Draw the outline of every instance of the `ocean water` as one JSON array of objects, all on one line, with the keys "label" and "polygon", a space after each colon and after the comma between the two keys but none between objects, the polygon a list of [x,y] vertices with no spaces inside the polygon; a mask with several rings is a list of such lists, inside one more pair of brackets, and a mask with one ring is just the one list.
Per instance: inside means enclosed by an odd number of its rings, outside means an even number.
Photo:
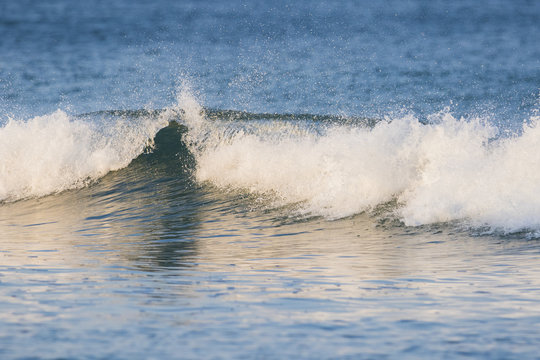
[{"label": "ocean water", "polygon": [[126,1],[0,1],[0,359],[457,359],[538,359],[540,324],[540,5],[539,1],[295,1]]}]

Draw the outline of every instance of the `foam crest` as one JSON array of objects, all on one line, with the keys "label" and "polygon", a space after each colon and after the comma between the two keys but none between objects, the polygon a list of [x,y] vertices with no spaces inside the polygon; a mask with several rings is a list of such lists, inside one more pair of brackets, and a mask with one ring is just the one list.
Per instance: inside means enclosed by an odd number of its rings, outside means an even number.
[{"label": "foam crest", "polygon": [[398,206],[394,211],[408,226],[457,220],[464,220],[476,226],[488,226],[506,231],[514,231],[527,228],[540,228],[540,180],[540,127],[525,125],[522,135],[498,139],[498,129],[482,119],[462,120],[443,112],[432,117],[433,123],[424,125],[412,116],[380,122],[372,128],[339,124],[319,125],[283,121],[275,122],[210,122],[195,116],[186,115],[189,122],[199,122],[198,128],[207,130],[198,141],[194,135],[194,153],[197,161],[196,178],[200,181],[208,181],[220,187],[270,194],[282,204],[299,203],[302,212],[334,219],[367,211],[387,202],[397,200]]},{"label": "foam crest", "polygon": [[[304,211],[332,218],[347,216],[383,202],[402,190],[414,175],[414,167],[391,154],[405,148],[400,133],[412,124],[402,123],[400,127],[390,126],[383,126],[373,131],[387,134],[382,142],[380,137],[373,136],[368,129],[339,127],[329,129],[322,135],[302,131],[294,128],[292,124],[275,129],[276,132],[285,132],[281,137],[277,134],[268,135],[268,130],[255,134],[238,132],[225,143],[206,148],[198,157],[197,177],[204,181],[210,181],[219,186],[244,188],[254,192],[271,192],[281,198],[284,203],[297,202],[305,202],[303,206]],[[379,181],[383,179],[393,179],[393,181]]]},{"label": "foam crest", "polygon": [[71,117],[61,110],[48,115],[35,117],[26,121],[10,119],[0,130],[0,201],[12,201],[30,197],[41,196],[83,186],[90,181],[98,178],[110,171],[119,169],[126,166],[143,151],[148,140],[153,138],[158,130],[166,124],[165,119],[142,118],[137,120],[120,118],[92,121]]},{"label": "foam crest", "polygon": [[420,143],[419,151],[424,163],[417,180],[411,184],[400,198],[404,205],[402,216],[407,224],[414,225],[460,219],[467,219],[475,226],[486,225],[508,231],[513,231],[531,228],[540,228],[540,199],[536,195],[540,190],[540,129],[535,124],[538,119],[533,119],[533,125],[524,126],[522,135],[498,140],[488,145],[488,141],[494,130],[490,127],[464,123],[454,132],[437,132],[441,127],[436,128],[425,135]]}]

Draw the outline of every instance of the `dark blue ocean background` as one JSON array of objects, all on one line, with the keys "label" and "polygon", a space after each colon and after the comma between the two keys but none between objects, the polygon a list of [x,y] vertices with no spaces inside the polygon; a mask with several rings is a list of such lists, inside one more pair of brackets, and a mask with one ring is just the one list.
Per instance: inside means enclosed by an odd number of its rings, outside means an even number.
[{"label": "dark blue ocean background", "polygon": [[336,359],[450,359],[465,358],[514,359],[537,358],[540,341],[540,131],[536,126],[540,108],[540,2],[531,0],[443,1],[254,1],[0,0],[0,359]]},{"label": "dark blue ocean background", "polygon": [[539,9],[536,1],[386,1],[382,2],[360,1],[321,2],[313,1],[282,2],[194,1],[91,1],[82,3],[70,1],[23,1],[2,1],[1,15],[1,109],[3,114],[41,115],[61,107],[77,112],[117,109],[137,109],[149,103],[157,107],[167,105],[179,79],[189,77],[204,96],[204,104],[210,107],[266,112],[320,113],[356,115],[381,115],[405,109],[424,114],[450,106],[463,115],[486,112],[509,121],[531,111],[538,99],[539,60],[538,31]]}]

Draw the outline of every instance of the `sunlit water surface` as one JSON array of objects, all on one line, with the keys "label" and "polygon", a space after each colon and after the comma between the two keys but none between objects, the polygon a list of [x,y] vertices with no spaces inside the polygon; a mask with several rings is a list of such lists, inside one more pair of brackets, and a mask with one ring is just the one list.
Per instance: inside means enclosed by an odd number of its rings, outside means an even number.
[{"label": "sunlit water surface", "polygon": [[518,236],[479,235],[456,227],[408,228],[365,214],[334,221],[317,218],[299,221],[279,217],[280,211],[257,206],[238,195],[220,193],[214,189],[165,179],[164,173],[153,185],[121,192],[114,188],[128,180],[129,174],[110,174],[92,187],[31,201],[24,201],[1,206],[2,229],[0,279],[1,354],[11,358],[217,358],[225,357],[296,358],[404,358],[463,357],[512,358],[536,356],[540,318],[539,242]]}]

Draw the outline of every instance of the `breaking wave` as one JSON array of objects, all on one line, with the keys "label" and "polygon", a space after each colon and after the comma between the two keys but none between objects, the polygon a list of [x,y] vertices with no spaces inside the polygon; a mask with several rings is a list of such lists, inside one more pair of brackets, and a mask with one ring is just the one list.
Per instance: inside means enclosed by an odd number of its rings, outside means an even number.
[{"label": "breaking wave", "polygon": [[540,143],[540,127],[536,126],[538,117],[531,117],[518,136],[500,136],[498,128],[482,118],[458,119],[447,112],[435,113],[425,125],[413,116],[408,116],[371,123],[363,121],[275,121],[271,120],[222,122],[208,121],[193,99],[187,101],[180,99],[180,104],[188,104],[183,110],[197,164],[195,175],[198,180],[210,182],[218,187],[240,189],[254,193],[270,193],[280,203],[299,203],[301,212],[333,219],[345,217],[373,209],[378,205],[394,201],[399,205],[393,212],[407,225],[418,225],[459,220],[465,220],[475,226],[487,226],[508,231],[540,227]]},{"label": "breaking wave", "polygon": [[[337,219],[372,210],[383,204],[391,203],[391,215],[412,226],[457,220],[510,232],[526,229],[540,229],[540,146],[540,129],[537,116],[530,117],[519,134],[501,136],[499,129],[482,118],[458,119],[448,112],[434,114],[428,123],[421,123],[414,115],[381,120],[328,116],[276,114],[253,114],[242,112],[204,109],[187,89],[178,93],[178,103],[170,108],[157,111],[108,111],[73,117],[61,111],[23,121],[10,119],[0,129],[0,201],[11,201],[45,195],[84,186],[112,171],[127,167],[134,159],[151,150],[156,134],[173,123],[185,130],[178,132],[160,132],[169,134],[164,143],[181,143],[196,165],[189,170],[196,181],[220,188],[264,195],[278,205],[293,205],[297,214]],[[186,151],[166,153],[173,157],[186,157]]]},{"label": "breaking wave", "polygon": [[9,119],[0,129],[0,201],[13,201],[31,197],[42,196],[84,186],[110,172],[125,167],[142,152],[159,129],[168,123],[160,116],[143,116],[135,120],[124,116],[114,118],[94,117],[91,121],[82,117],[73,117],[59,110],[54,113],[25,120]]}]

